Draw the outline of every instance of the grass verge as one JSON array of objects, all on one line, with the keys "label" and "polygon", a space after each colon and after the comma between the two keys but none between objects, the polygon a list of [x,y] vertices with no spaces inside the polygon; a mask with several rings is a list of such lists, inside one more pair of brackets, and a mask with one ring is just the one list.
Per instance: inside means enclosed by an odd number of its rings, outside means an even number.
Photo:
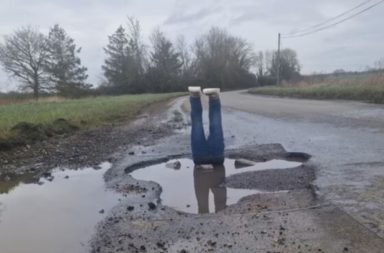
[{"label": "grass verge", "polygon": [[[20,135],[20,131],[31,130],[34,134],[43,135],[47,132],[52,133],[61,132],[66,129],[74,129],[90,127],[96,127],[108,123],[124,119],[127,120],[133,117],[144,107],[150,104],[158,102],[181,95],[183,93],[170,93],[168,94],[157,94],[129,95],[109,97],[105,96],[71,100],[34,102],[19,104],[9,104],[0,106],[0,142],[4,143]],[[22,136],[24,140],[26,136]],[[23,141],[19,139],[17,142]]]},{"label": "grass verge", "polygon": [[274,86],[255,88],[248,91],[251,93],[256,94],[299,98],[322,99],[333,99],[354,100],[384,104],[384,72],[379,72],[377,73],[355,75],[348,75],[339,77],[337,76],[330,76],[321,81],[309,82],[302,82],[294,84],[289,84],[281,86]]}]

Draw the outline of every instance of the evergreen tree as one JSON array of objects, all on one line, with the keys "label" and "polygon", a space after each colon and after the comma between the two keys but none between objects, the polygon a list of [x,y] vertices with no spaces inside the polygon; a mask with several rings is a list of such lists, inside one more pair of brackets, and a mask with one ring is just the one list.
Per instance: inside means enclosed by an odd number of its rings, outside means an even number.
[{"label": "evergreen tree", "polygon": [[104,74],[108,81],[110,85],[116,88],[121,87],[128,81],[128,71],[127,73],[128,65],[128,57],[127,52],[128,42],[127,35],[125,29],[120,25],[113,35],[109,36],[109,44],[103,49],[107,55],[104,65],[102,66]]},{"label": "evergreen tree", "polygon": [[90,88],[90,85],[85,83],[88,76],[86,73],[87,68],[81,65],[81,60],[77,55],[80,53],[81,49],[76,46],[73,39],[69,37],[63,28],[56,24],[50,30],[48,37],[48,47],[49,57],[45,65],[45,70],[50,76],[50,80],[54,88],[60,95],[67,96],[78,96],[82,94],[82,92]]},{"label": "evergreen tree", "polygon": [[141,41],[140,28],[139,22],[136,19],[130,18],[126,29],[120,25],[113,35],[109,36],[109,44],[104,49],[107,57],[102,67],[106,78],[110,86],[114,91],[114,93],[129,93],[133,92],[136,93],[145,91],[145,87],[143,87],[143,82],[145,73],[145,69],[144,67],[146,62],[145,53],[145,48]]},{"label": "evergreen tree", "polygon": [[180,58],[180,54],[175,50],[173,45],[171,41],[165,37],[165,35],[161,31],[157,30],[152,34],[152,42],[153,50],[150,55],[151,65],[149,70],[149,74],[151,79],[152,88],[154,85],[155,91],[161,92],[165,92],[171,90],[177,90],[179,85],[180,80],[179,79],[181,72],[182,63]]}]

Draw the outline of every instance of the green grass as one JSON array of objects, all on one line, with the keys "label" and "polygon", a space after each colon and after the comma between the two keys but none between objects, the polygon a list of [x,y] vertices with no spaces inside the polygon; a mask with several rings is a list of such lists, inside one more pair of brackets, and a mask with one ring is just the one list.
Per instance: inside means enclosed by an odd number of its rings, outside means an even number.
[{"label": "green grass", "polygon": [[52,123],[55,119],[63,118],[80,127],[94,127],[117,120],[125,119],[129,119],[136,115],[140,109],[152,103],[158,102],[173,97],[180,95],[182,93],[170,93],[168,94],[156,94],[134,95],[129,95],[109,97],[105,96],[89,98],[57,101],[49,102],[45,101],[41,102],[32,102],[20,104],[14,104],[0,105],[0,138],[7,139],[10,135],[10,129],[18,123],[23,122],[46,125]]},{"label": "green grass", "polygon": [[250,93],[255,94],[276,96],[301,98],[318,99],[331,99],[354,100],[384,104],[384,78],[371,76],[357,79],[329,80],[321,83],[311,84],[302,83],[290,85],[264,87],[256,88],[249,90]]}]

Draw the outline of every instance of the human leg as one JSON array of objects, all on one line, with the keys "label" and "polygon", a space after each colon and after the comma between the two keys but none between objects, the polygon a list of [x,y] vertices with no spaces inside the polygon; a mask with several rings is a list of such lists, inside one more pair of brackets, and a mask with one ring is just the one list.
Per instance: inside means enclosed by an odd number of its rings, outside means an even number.
[{"label": "human leg", "polygon": [[214,171],[211,173],[214,174],[214,178],[212,179],[211,188],[212,193],[214,198],[215,212],[217,212],[224,209],[226,206],[227,195],[227,191],[226,187],[221,184],[225,181],[225,167],[222,165],[217,165],[215,166],[214,167]]},{"label": "human leg", "polygon": [[206,157],[208,152],[208,148],[207,143],[204,132],[202,116],[202,108],[200,96],[190,96],[191,112],[191,142],[192,156],[195,164],[202,164]]},{"label": "human leg", "polygon": [[210,189],[209,181],[203,171],[197,167],[195,167],[194,170],[194,185],[195,193],[197,201],[198,211],[199,214],[209,213],[209,187]]},{"label": "human leg", "polygon": [[224,160],[224,141],[222,125],[221,110],[221,105],[219,97],[209,96],[209,125],[210,131],[209,136],[207,141],[208,143],[208,147],[211,158],[213,164],[223,164]]}]

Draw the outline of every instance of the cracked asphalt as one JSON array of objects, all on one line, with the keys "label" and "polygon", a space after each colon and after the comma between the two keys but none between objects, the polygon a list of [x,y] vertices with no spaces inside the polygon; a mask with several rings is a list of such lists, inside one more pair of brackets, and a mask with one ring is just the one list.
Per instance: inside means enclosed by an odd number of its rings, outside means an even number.
[{"label": "cracked asphalt", "polygon": [[125,196],[99,225],[91,242],[92,252],[382,252],[384,244],[383,209],[384,175],[382,171],[384,162],[382,154],[384,145],[382,117],[384,110],[382,106],[345,102],[314,101],[261,97],[235,92],[222,93],[224,131],[228,157],[245,158],[258,161],[287,157],[287,152],[302,152],[310,154],[312,158],[302,166],[287,174],[284,170],[250,174],[244,173],[228,179],[226,183],[256,190],[260,182],[251,179],[265,178],[263,184],[268,185],[285,178],[287,183],[304,177],[302,184],[293,184],[284,191],[272,191],[249,196],[217,213],[200,215],[183,213],[161,204],[161,186],[154,181],[139,181],[129,174],[133,170],[170,159],[189,156],[189,132],[183,127],[188,125],[188,107],[185,98],[178,99],[165,115],[160,115],[158,119],[173,118],[178,133],[159,139],[155,145],[134,147],[106,173],[105,178],[108,187],[120,192]]}]

